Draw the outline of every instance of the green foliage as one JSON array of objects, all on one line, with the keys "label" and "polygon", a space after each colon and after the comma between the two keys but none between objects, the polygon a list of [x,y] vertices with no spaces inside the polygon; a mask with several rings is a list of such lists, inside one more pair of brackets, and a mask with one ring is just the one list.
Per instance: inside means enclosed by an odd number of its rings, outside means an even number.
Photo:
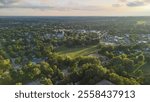
[{"label": "green foliage", "polygon": [[114,73],[110,73],[109,76],[109,80],[114,83],[120,85],[135,85],[139,84],[135,79],[131,78],[130,79],[125,77],[120,76]]},{"label": "green foliage", "polygon": [[42,78],[40,82],[42,83],[40,84],[49,85],[53,85],[53,84],[51,80],[52,79],[46,78]]},{"label": "green foliage", "polygon": [[[104,79],[111,81],[115,84],[149,84],[149,64],[150,60],[149,49],[150,45],[149,45],[148,37],[142,37],[150,32],[150,22],[149,17],[107,17],[95,17],[92,19],[88,17],[74,18],[47,18],[46,19],[38,18],[35,19],[31,17],[30,19],[26,18],[18,18],[0,18],[0,27],[1,25],[0,34],[0,84],[26,84],[31,82],[35,80],[40,80],[42,84],[47,84],[45,85],[54,84],[95,84]],[[108,39],[108,37],[113,39],[116,35],[129,40],[129,43],[124,44],[122,40],[120,42],[113,44],[110,45],[111,39]],[[145,39],[148,43],[146,44],[137,44],[137,42]],[[100,39],[99,34],[104,32],[108,33]],[[64,34],[62,37],[58,38],[59,32],[61,36],[61,29]],[[40,61],[33,61],[34,58]],[[143,74],[142,68],[145,72]]]},{"label": "green foliage", "polygon": [[40,65],[40,69],[42,74],[45,75],[51,75],[51,77],[54,73],[54,71],[53,70],[47,62],[41,62]]},{"label": "green foliage", "polygon": [[81,71],[82,73],[82,77],[80,83],[81,84],[95,84],[104,78],[106,74],[107,70],[107,69],[102,67],[102,66],[94,64],[84,64],[82,67]]}]

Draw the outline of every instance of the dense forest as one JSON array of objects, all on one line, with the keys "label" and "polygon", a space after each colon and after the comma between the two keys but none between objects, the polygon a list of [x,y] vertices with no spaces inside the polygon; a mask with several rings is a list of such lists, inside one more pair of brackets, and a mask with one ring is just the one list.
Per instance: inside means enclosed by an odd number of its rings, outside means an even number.
[{"label": "dense forest", "polygon": [[42,84],[47,85],[113,85],[129,85],[150,84],[150,18],[148,17],[0,17],[0,85],[40,85]]}]

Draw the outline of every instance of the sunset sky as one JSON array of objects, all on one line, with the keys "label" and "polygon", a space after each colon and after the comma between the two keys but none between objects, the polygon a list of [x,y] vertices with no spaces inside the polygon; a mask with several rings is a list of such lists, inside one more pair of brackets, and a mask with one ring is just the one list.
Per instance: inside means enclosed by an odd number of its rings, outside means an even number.
[{"label": "sunset sky", "polygon": [[150,16],[150,0],[0,0],[0,16]]}]

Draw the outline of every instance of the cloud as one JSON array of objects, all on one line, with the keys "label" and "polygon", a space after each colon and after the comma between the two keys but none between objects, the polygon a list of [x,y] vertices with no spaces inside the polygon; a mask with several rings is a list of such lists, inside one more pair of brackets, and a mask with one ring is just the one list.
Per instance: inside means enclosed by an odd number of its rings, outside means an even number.
[{"label": "cloud", "polygon": [[136,7],[141,6],[145,6],[145,2],[141,1],[134,1],[132,2],[128,2],[126,5],[130,7]]},{"label": "cloud", "polygon": [[22,9],[20,8],[31,9],[48,9],[52,7],[48,6],[43,6],[29,5],[10,5],[6,6],[0,5],[0,8],[6,8],[4,9],[14,8],[18,8]]},{"label": "cloud", "polygon": [[51,7],[46,3],[46,0],[0,0],[0,5],[1,3],[0,8],[22,8],[31,9],[29,8],[36,9],[47,9]]},{"label": "cloud", "polygon": [[145,2],[150,3],[150,0],[144,0]]},{"label": "cloud", "polygon": [[118,3],[111,5],[114,7],[120,7],[121,4],[122,6],[125,5],[128,7],[137,7],[146,6],[150,4],[150,0],[118,0]]},{"label": "cloud", "polygon": [[119,0],[119,2],[127,2],[127,0]]},{"label": "cloud", "polygon": [[73,7],[70,6],[66,7],[62,6],[64,7],[53,7],[52,10],[63,11],[68,11],[75,10],[88,11],[101,11],[105,9],[103,7],[93,6],[71,6]]},{"label": "cloud", "polygon": [[102,6],[90,4],[85,1],[89,1],[87,0],[82,0],[84,1],[76,0],[77,1],[71,0],[62,0],[64,1],[60,0],[0,0],[0,4],[3,4],[1,5],[0,6],[0,8],[8,9],[12,8],[16,8],[21,9],[21,8],[28,9],[45,9],[61,11],[77,10],[90,11],[103,10],[104,8]]},{"label": "cloud", "polygon": [[112,7],[120,7],[124,5],[121,4],[112,4]]},{"label": "cloud", "polygon": [[0,3],[4,5],[10,5],[19,1],[20,0],[0,0]]}]

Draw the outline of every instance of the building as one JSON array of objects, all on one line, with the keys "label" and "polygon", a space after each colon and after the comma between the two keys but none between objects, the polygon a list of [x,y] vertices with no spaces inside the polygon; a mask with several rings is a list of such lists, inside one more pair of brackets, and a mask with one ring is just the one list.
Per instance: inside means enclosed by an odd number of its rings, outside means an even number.
[{"label": "building", "polygon": [[60,31],[56,33],[56,37],[60,39],[64,38],[64,33],[65,35],[64,31]]}]

